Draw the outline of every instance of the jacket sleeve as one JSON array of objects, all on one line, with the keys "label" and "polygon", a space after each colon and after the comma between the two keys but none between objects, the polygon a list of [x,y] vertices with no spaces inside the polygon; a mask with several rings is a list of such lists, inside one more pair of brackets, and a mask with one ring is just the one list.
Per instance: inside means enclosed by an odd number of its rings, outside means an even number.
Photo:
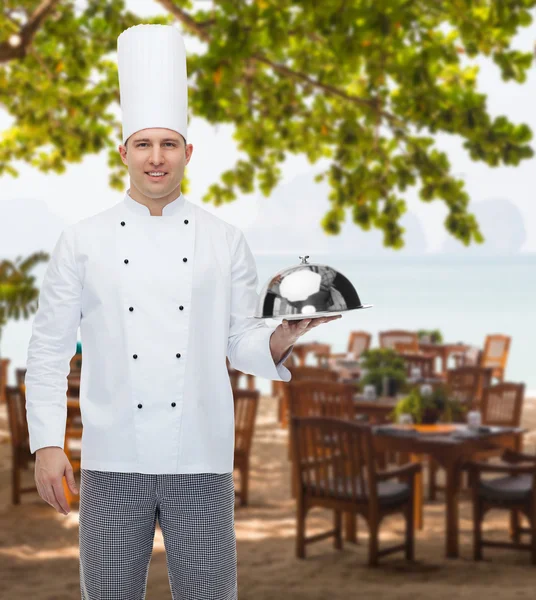
[{"label": "jacket sleeve", "polygon": [[270,349],[270,338],[275,328],[267,326],[263,320],[246,318],[255,313],[259,295],[256,290],[258,282],[258,276],[254,257],[242,232],[236,228],[234,247],[232,254],[232,263],[230,321],[227,354],[232,367],[244,373],[261,377],[271,380],[287,382],[291,380],[291,373],[283,364],[292,351],[293,346],[288,350],[279,363],[275,364]]},{"label": "jacket sleeve", "polygon": [[67,407],[67,377],[70,371],[70,361],[76,351],[77,333],[81,316],[81,300],[82,286],[75,261],[73,228],[69,227],[62,232],[51,255],[39,294],[38,309],[34,318],[27,356],[27,365],[25,377],[26,395],[26,408],[29,436],[30,453],[34,453],[37,449],[48,446],[57,446],[63,449],[65,440]]}]

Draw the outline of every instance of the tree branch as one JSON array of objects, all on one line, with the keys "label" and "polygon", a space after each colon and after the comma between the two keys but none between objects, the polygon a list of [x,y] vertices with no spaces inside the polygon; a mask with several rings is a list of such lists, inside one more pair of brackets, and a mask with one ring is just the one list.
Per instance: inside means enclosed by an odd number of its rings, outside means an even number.
[{"label": "tree branch", "polygon": [[39,29],[46,18],[59,2],[59,0],[43,0],[39,6],[34,11],[25,24],[21,28],[18,35],[21,37],[21,43],[17,46],[13,46],[8,42],[4,42],[0,43],[0,64],[19,58],[23,58],[26,56],[28,47],[31,43],[36,33]]}]

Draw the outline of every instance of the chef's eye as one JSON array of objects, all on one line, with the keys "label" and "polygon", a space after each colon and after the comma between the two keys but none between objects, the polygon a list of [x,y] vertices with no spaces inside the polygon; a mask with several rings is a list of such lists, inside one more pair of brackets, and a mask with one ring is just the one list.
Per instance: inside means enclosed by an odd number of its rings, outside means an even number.
[{"label": "chef's eye", "polygon": [[[148,144],[146,143],[140,143],[135,147],[138,147],[143,146]],[[175,146],[175,144],[170,142],[164,144],[166,145],[170,145]]]}]

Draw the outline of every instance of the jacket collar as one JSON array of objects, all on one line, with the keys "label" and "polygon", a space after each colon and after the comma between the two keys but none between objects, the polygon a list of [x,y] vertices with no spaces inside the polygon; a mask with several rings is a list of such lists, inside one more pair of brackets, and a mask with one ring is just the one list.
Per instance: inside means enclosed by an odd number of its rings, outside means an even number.
[{"label": "jacket collar", "polygon": [[[129,195],[130,188],[125,192],[124,204],[128,210],[140,216],[151,217],[149,208],[135,200]],[[181,195],[177,198],[163,207],[162,212],[162,217],[168,217],[178,215],[181,211],[185,204],[185,198],[181,191]]]}]

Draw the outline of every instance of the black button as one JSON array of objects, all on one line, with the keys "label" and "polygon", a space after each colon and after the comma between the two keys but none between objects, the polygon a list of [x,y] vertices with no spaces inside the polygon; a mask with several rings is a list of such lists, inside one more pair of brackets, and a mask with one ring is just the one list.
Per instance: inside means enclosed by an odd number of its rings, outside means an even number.
[{"label": "black button", "polygon": [[171,404],[172,407],[175,407],[177,405],[175,404],[177,403],[173,402]]},{"label": "black button", "polygon": [[142,409],[140,408],[142,408],[142,404],[138,404],[138,406],[137,404],[138,408]]},{"label": "black button", "polygon": [[121,223],[122,226],[125,226],[125,222],[123,220]]},{"label": "black button", "polygon": [[133,307],[129,307],[129,309],[131,312],[135,309]]},{"label": "black button", "polygon": [[176,355],[177,358],[180,358],[182,356],[180,355],[182,354],[178,353]]},{"label": "black button", "polygon": [[187,219],[183,221],[185,222],[183,223],[188,224],[189,221]]},{"label": "black button", "polygon": [[127,264],[128,264],[129,260],[128,259],[124,259],[124,263]]},{"label": "black button", "polygon": [[181,305],[180,307],[179,305],[179,309],[182,310],[185,308]]},{"label": "black button", "polygon": [[133,357],[135,359],[137,359],[138,355],[136,354],[134,354]]},{"label": "black button", "polygon": [[187,262],[187,258],[183,258],[183,262]]}]

